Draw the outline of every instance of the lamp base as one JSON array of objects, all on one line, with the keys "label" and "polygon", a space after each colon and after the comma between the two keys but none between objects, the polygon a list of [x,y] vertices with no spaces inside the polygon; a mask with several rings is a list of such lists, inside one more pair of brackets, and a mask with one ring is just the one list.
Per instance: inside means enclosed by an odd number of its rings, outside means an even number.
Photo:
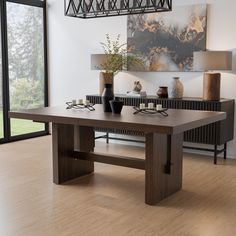
[{"label": "lamp base", "polygon": [[209,73],[205,72],[204,74],[203,81],[203,100],[210,101],[219,101],[220,99],[220,90],[221,74],[219,73]]},{"label": "lamp base", "polygon": [[99,93],[101,96],[103,92],[105,87],[105,84],[112,84],[112,88],[114,92],[114,75],[113,73],[101,72],[100,71],[99,78]]}]

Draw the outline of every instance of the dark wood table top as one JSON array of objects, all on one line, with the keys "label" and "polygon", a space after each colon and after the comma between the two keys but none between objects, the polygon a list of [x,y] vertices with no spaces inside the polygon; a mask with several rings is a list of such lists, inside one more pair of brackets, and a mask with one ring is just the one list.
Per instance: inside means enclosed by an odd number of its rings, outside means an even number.
[{"label": "dark wood table top", "polygon": [[185,131],[222,120],[226,118],[226,112],[199,111],[175,109],[170,109],[166,112],[170,115],[166,118],[160,114],[133,114],[134,110],[132,107],[128,106],[123,107],[121,114],[104,113],[101,105],[95,105],[95,111],[90,111],[86,109],[75,109],[67,110],[65,106],[34,109],[19,111],[9,111],[9,117],[14,118],[27,119],[40,122],[48,122],[86,126],[106,128],[113,128],[130,130],[147,132],[151,132],[171,134],[180,133]]}]

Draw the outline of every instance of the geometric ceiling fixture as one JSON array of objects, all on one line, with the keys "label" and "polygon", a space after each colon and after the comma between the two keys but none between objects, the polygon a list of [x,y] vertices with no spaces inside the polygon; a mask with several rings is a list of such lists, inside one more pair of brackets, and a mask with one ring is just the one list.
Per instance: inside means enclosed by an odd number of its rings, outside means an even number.
[{"label": "geometric ceiling fixture", "polygon": [[139,14],[159,12],[170,11],[172,10],[172,0],[64,0],[65,15],[68,16],[82,18],[84,19],[102,17],[115,16],[126,15]]}]

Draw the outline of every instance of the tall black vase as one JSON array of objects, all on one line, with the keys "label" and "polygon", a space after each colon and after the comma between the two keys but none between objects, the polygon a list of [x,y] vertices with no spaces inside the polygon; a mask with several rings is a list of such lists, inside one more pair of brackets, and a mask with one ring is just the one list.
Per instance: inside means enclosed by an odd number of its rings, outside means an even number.
[{"label": "tall black vase", "polygon": [[102,94],[102,101],[104,112],[112,112],[110,104],[110,101],[114,99],[114,95],[113,91],[112,84],[105,84],[103,93]]}]

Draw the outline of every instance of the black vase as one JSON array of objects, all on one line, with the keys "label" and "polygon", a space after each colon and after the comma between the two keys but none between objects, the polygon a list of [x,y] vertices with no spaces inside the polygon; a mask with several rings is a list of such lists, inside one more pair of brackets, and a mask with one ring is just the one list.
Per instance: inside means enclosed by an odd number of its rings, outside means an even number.
[{"label": "black vase", "polygon": [[115,99],[116,100],[111,100],[110,103],[111,109],[113,113],[120,114],[122,109],[123,105],[124,102],[122,100],[121,102],[117,96]]},{"label": "black vase", "polygon": [[104,112],[112,112],[110,104],[110,101],[114,99],[114,95],[113,91],[112,84],[105,84],[104,87],[105,87],[103,92],[102,95],[102,100],[103,108]]}]

